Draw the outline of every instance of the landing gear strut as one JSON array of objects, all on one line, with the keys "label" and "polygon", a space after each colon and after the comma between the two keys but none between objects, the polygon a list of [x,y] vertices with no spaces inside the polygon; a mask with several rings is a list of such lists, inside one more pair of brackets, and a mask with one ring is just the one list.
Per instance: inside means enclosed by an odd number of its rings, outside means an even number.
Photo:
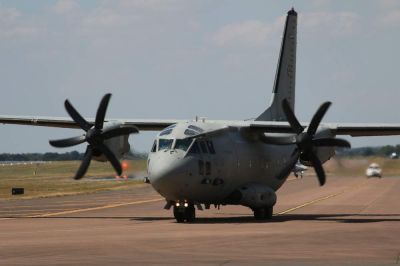
[{"label": "landing gear strut", "polygon": [[271,219],[273,215],[273,207],[259,207],[261,208],[257,208],[253,209],[255,219],[258,220],[264,220]]},{"label": "landing gear strut", "polygon": [[194,222],[195,218],[195,208],[193,204],[188,204],[187,206],[183,205],[178,206],[174,205],[173,212],[175,218],[178,223],[188,222],[189,223]]}]

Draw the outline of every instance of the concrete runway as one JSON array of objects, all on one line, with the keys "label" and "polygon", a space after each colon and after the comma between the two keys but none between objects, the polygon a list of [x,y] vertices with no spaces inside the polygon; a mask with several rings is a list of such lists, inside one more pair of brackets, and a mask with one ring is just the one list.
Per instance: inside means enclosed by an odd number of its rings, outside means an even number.
[{"label": "concrete runway", "polygon": [[329,177],[327,184],[320,188],[315,177],[306,177],[301,180],[289,180],[278,192],[278,199],[273,220],[264,222],[255,222],[249,209],[236,206],[222,206],[220,210],[197,211],[198,221],[193,224],[177,224],[169,211],[163,209],[164,201],[147,185],[128,190],[103,192],[88,195],[70,196],[28,200],[0,201],[0,265],[177,265],[339,265],[391,265],[400,264],[400,177],[387,177],[379,179]]}]

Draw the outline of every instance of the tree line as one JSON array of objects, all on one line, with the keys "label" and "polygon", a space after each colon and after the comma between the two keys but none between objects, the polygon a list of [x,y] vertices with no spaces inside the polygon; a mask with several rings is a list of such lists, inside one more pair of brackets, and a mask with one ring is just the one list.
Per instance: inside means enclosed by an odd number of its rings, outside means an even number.
[{"label": "tree line", "polygon": [[[80,153],[77,151],[71,151],[73,152],[58,153],[54,152],[38,153],[4,153],[0,154],[0,161],[63,161],[82,160],[84,153]],[[137,160],[148,158],[146,153],[133,152],[129,152],[126,157],[130,159]]]},{"label": "tree line", "polygon": [[337,151],[337,155],[340,156],[374,156],[387,157],[391,155],[393,153],[397,153],[397,155],[400,155],[400,144],[398,145],[388,145],[376,147],[363,147],[348,149],[338,149]]},{"label": "tree line", "polygon": [[[77,151],[71,151],[73,152],[58,153],[54,152],[38,153],[4,153],[0,154],[0,161],[61,161],[82,160],[84,153],[80,153]],[[387,157],[394,153],[400,154],[400,144],[394,146],[388,145],[377,147],[363,147],[348,149],[337,149],[336,153],[338,157],[339,156],[376,156]],[[146,159],[148,154],[139,152],[131,151],[124,158],[129,159],[137,160]]]}]

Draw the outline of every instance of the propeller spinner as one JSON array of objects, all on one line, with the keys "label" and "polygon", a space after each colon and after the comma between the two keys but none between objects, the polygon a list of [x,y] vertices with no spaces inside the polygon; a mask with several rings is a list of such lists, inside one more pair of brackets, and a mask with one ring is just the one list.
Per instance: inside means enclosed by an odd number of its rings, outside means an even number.
[{"label": "propeller spinner", "polygon": [[90,164],[93,155],[104,155],[110,162],[117,173],[121,176],[122,169],[119,161],[112,151],[103,142],[111,138],[139,132],[137,128],[133,126],[122,125],[118,127],[107,128],[103,129],[105,116],[110,98],[111,98],[111,94],[105,94],[102,99],[97,110],[95,121],[93,125],[85,120],[67,99],[64,103],[66,110],[71,117],[85,132],[83,135],[65,139],[55,140],[49,140],[50,145],[58,148],[69,147],[77,145],[86,142],[89,144],[86,149],[82,162],[74,178],[77,179],[81,179],[85,174]]},{"label": "propeller spinner", "polygon": [[326,102],[322,104],[314,115],[306,132],[299,122],[290,106],[288,101],[285,98],[282,102],[282,106],[283,110],[292,130],[297,136],[283,137],[272,137],[264,136],[263,141],[269,144],[282,145],[291,145],[295,144],[297,145],[290,158],[287,165],[278,176],[279,180],[285,178],[292,170],[299,158],[310,162],[314,168],[321,186],[325,184],[326,179],[326,175],[321,162],[315,152],[315,148],[320,147],[343,147],[350,148],[351,146],[349,142],[343,139],[331,138],[316,138],[315,135],[320,123],[330,106],[332,102]]}]

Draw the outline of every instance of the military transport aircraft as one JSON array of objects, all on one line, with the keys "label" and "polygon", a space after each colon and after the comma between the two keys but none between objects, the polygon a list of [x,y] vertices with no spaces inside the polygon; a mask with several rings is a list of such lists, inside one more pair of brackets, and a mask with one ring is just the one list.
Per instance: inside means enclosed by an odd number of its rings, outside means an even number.
[{"label": "military transport aircraft", "polygon": [[178,222],[191,222],[195,220],[195,207],[200,210],[215,205],[234,204],[247,206],[253,210],[256,219],[271,219],[277,198],[276,192],[283,184],[298,160],[303,164],[314,168],[321,186],[325,184],[326,175],[321,165],[334,155],[336,147],[351,147],[346,140],[334,138],[338,135],[365,136],[400,135],[400,124],[364,124],[320,123],[331,103],[327,101],[321,105],[309,123],[300,123],[294,114],[295,96],[297,14],[293,8],[287,14],[273,90],[271,105],[253,121],[241,120],[229,121],[198,119],[186,121],[172,120],[104,119],[111,94],[106,94],[101,100],[95,119],[84,119],[67,99],[64,106],[72,119],[62,118],[0,116],[0,123],[40,126],[83,129],[84,135],[60,140],[51,140],[50,144],[55,147],[68,147],[84,143],[88,143],[83,160],[74,178],[79,179],[84,176],[92,159],[102,161],[110,161],[116,172],[121,175],[120,159],[130,149],[127,136],[140,131],[160,131],[155,140],[147,161],[149,182],[166,200],[166,209],[173,207],[173,214]]}]

